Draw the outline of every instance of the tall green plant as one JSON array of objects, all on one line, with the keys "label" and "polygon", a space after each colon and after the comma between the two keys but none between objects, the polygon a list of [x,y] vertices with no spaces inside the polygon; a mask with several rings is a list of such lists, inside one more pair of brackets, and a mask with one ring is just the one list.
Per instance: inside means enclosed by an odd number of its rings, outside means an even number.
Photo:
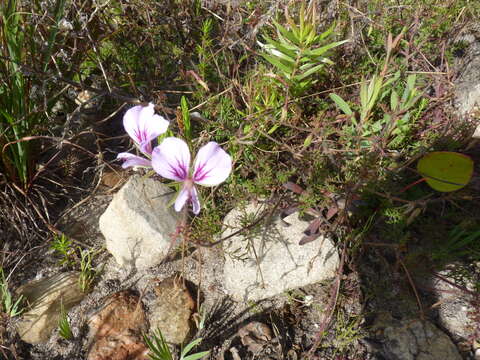
[{"label": "tall green plant", "polygon": [[317,28],[315,7],[311,6],[306,11],[303,5],[300,10],[298,23],[294,22],[286,11],[287,28],[276,22],[274,22],[277,33],[277,41],[265,35],[265,44],[260,43],[265,52],[262,55],[265,59],[279,70],[279,83],[287,86],[289,93],[294,96],[298,96],[304,93],[316,82],[315,75],[322,71],[325,64],[333,65],[333,63],[327,56],[329,50],[345,43],[347,40],[332,42],[327,41],[333,32],[335,25],[333,25],[323,33],[317,34]]},{"label": "tall green plant", "polygon": [[[55,22],[50,28],[46,50],[38,50],[37,30],[26,18],[26,14],[21,8],[21,3],[17,0],[7,0],[0,3],[0,54],[2,58],[0,62],[0,169],[11,180],[27,188],[32,171],[33,162],[30,143],[21,139],[27,136],[34,135],[35,127],[45,118],[37,108],[32,92],[33,80],[32,74],[26,74],[25,68],[34,68],[40,71],[46,71],[50,62],[58,31],[57,25],[61,18],[64,10],[65,0],[57,0],[55,4],[54,16]],[[32,62],[41,59],[40,64]]]}]

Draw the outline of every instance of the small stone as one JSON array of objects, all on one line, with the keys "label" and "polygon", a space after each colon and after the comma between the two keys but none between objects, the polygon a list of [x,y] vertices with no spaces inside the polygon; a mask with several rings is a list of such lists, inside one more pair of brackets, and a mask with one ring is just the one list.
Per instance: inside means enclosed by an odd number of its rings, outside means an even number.
[{"label": "small stone", "polygon": [[460,360],[462,359],[457,349],[449,337],[430,322],[417,319],[409,319],[400,321],[390,318],[388,325],[383,319],[383,324],[378,324],[374,326],[378,328],[383,328],[383,334],[382,339],[384,356],[389,359],[400,360]]},{"label": "small stone", "polygon": [[102,175],[101,184],[109,188],[113,188],[117,187],[125,181],[125,178],[122,173],[118,171],[106,170],[105,170]]},{"label": "small stone", "polygon": [[[277,295],[287,290],[311,284],[334,277],[339,264],[339,255],[333,244],[328,238],[322,237],[304,245],[298,245],[309,223],[300,219],[298,213],[294,213],[282,220],[257,227],[249,232],[239,234],[224,242],[224,249],[226,256],[224,268],[225,289],[235,300],[254,301]],[[221,237],[230,235],[244,226],[245,222],[249,222],[262,211],[262,206],[250,204],[243,210],[233,209],[226,217],[224,221],[224,231]]]},{"label": "small stone", "polygon": [[151,330],[155,331],[159,328],[168,343],[177,344],[177,345],[184,344],[191,334],[193,327],[191,318],[195,303],[189,291],[184,285],[182,278],[173,276],[162,281],[155,288],[156,298],[150,306],[151,310],[150,318]]},{"label": "small stone", "polygon": [[147,328],[147,323],[143,307],[139,297],[128,291],[121,291],[106,298],[103,302],[105,304],[102,309],[89,320],[90,332],[90,340],[92,344],[88,353],[87,360],[144,360],[148,359],[148,350],[142,339],[142,332],[145,332]]},{"label": "small stone", "polygon": [[256,354],[263,350],[264,348],[272,338],[272,331],[267,325],[257,321],[253,321],[243,327],[239,329],[238,334],[240,337],[242,344],[248,348],[248,350],[255,354]]},{"label": "small stone", "polygon": [[79,286],[79,272],[68,272],[59,274],[43,279],[30,282],[17,289],[17,293],[24,296],[30,308],[22,317],[17,325],[18,332],[23,341],[32,344],[37,344],[47,342],[52,332],[58,325],[62,305],[66,312],[82,300],[84,296]]},{"label": "small stone", "polygon": [[107,209],[100,217],[100,230],[105,237],[107,250],[113,255],[118,264],[124,267],[134,267],[140,271],[159,264],[164,258],[172,245],[172,239],[171,235],[175,233],[178,220],[178,216],[169,204],[172,197],[170,188],[151,178],[145,178],[137,175],[130,178],[114,197]]}]

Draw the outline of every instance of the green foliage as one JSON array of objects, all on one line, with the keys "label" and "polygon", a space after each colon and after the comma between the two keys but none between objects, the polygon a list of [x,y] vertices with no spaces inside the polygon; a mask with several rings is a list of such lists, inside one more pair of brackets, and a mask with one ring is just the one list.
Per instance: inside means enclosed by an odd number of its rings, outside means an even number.
[{"label": "green foliage", "polygon": [[212,18],[208,18],[203,21],[201,29],[201,34],[200,43],[196,47],[197,53],[199,58],[198,63],[199,74],[201,78],[206,80],[209,77],[211,65],[210,66],[211,60],[209,54],[210,49],[212,46],[213,40],[211,36],[212,31],[214,23],[214,21]]},{"label": "green foliage", "polygon": [[346,351],[349,347],[353,347],[356,342],[361,338],[365,336],[365,334],[361,326],[361,322],[363,318],[362,315],[350,316],[342,311],[339,311],[336,316],[335,329],[335,350],[341,353]]},{"label": "green foliage", "polygon": [[[97,273],[92,266],[92,261],[93,251],[88,249],[83,250],[79,247],[74,247],[72,241],[64,234],[59,235],[54,235],[50,248],[60,255],[61,257],[58,265],[66,265],[72,268],[79,268],[80,272],[79,281],[79,286],[82,292],[88,292]],[[77,257],[79,253],[80,257]]]},{"label": "green foliage", "polygon": [[[166,341],[161,332],[158,328],[156,332],[155,330],[151,338],[144,334],[143,338],[148,347],[150,351],[149,356],[152,360],[173,360],[177,358],[172,354],[169,346]],[[189,352],[203,340],[199,338],[192,341],[183,348],[180,354],[179,360],[195,360],[200,359],[208,355],[211,352],[207,351],[188,355]]]},{"label": "green foliage", "polygon": [[432,251],[431,257],[434,262],[442,264],[446,264],[453,260],[462,259],[460,258],[467,259],[469,263],[474,263],[480,261],[480,227],[477,226],[466,228],[461,224],[455,227],[449,232],[447,236],[437,241]]},{"label": "green foliage", "polygon": [[97,272],[93,269],[92,264],[92,250],[80,250],[80,269],[79,284],[81,291],[85,293],[89,291],[94,279],[97,274]]},{"label": "green foliage", "polygon": [[465,155],[453,152],[432,152],[427,154],[420,159],[417,164],[417,170],[425,179],[428,185],[429,185],[435,190],[442,192],[451,192],[461,189],[469,183],[473,174],[474,163],[472,159]]},{"label": "green foliage", "polygon": [[[26,14],[22,12],[21,3],[16,0],[5,0],[0,6],[0,55],[4,58],[0,62],[0,154],[0,171],[4,172],[10,180],[17,183],[26,188],[33,172],[35,163],[32,157],[31,146],[25,137],[33,135],[38,125],[47,120],[46,116],[39,110],[35,98],[39,95],[34,93],[32,79],[27,74],[23,65],[28,61],[39,61],[28,65],[35,65],[39,71],[45,71],[51,61],[51,57],[58,33],[58,25],[64,10],[65,0],[56,0],[54,11],[54,22],[47,33],[46,48],[39,48],[37,36],[38,29],[31,25]],[[45,101],[47,108],[42,110],[47,112],[54,103],[55,98],[53,97]]]},{"label": "green foliage", "polygon": [[278,84],[287,88],[291,95],[295,96],[299,96],[304,93],[317,81],[314,76],[320,74],[325,64],[333,65],[333,62],[327,57],[328,51],[340,45],[344,44],[347,40],[329,43],[325,44],[330,36],[333,32],[335,25],[333,25],[323,33],[317,35],[316,26],[316,14],[313,6],[307,10],[302,6],[299,16],[299,22],[295,23],[289,16],[287,11],[286,16],[289,28],[287,28],[277,22],[274,22],[277,33],[278,40],[274,40],[265,34],[264,38],[267,43],[261,45],[265,51],[262,55],[267,61],[277,68],[280,77]]},{"label": "green foliage", "polygon": [[68,317],[67,313],[64,307],[63,303],[61,303],[61,305],[60,316],[58,325],[59,331],[59,335],[66,340],[70,340],[73,339],[73,335]]},{"label": "green foliage", "polygon": [[60,266],[64,265],[73,266],[75,263],[75,250],[71,242],[66,235],[62,233],[62,235],[54,234],[53,239],[50,245],[50,249],[53,250],[61,256],[59,263]]},{"label": "green foliage", "polygon": [[24,299],[22,295],[15,300],[9,290],[8,286],[8,282],[5,276],[4,271],[2,267],[0,267],[0,311],[6,314],[10,317],[14,317],[20,315],[23,311],[22,304]]},{"label": "green foliage", "polygon": [[185,96],[182,96],[180,106],[181,104],[181,124],[179,121],[179,126],[183,132],[185,139],[190,146],[192,138],[192,133],[190,117],[190,113],[187,100]]},{"label": "green foliage", "polygon": [[[426,102],[419,102],[422,95],[416,87],[416,75],[408,75],[404,85],[399,72],[390,77],[375,75],[368,81],[362,81],[360,88],[360,97],[359,116],[357,120],[356,115],[348,103],[335,93],[330,93],[330,97],[343,113],[348,116],[351,124],[346,126],[347,136],[360,139],[360,146],[366,148],[371,147],[372,141],[367,139],[378,135],[389,148],[396,148],[407,138],[418,112],[425,108]],[[420,104],[419,109],[414,108]]]}]

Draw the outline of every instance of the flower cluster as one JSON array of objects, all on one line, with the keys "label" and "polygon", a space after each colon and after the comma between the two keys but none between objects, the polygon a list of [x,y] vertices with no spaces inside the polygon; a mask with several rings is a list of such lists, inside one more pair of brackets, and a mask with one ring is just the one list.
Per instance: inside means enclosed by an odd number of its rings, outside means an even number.
[{"label": "flower cluster", "polygon": [[146,106],[134,106],[125,113],[123,120],[123,124],[126,131],[133,140],[145,157],[141,157],[130,153],[121,153],[116,157],[124,161],[122,167],[126,168],[134,166],[141,167],[151,167],[161,176],[168,179],[183,183],[182,188],[177,196],[174,207],[176,211],[180,211],[187,202],[191,202],[194,214],[199,214],[201,206],[195,184],[206,186],[215,186],[226,180],[232,170],[232,159],[216,142],[210,142],[200,148],[191,167],[191,156],[188,146],[183,140],[173,137],[167,137],[156,147],[152,148],[152,141],[168,130],[169,122],[159,115],[154,114],[154,105],[150,104]]}]

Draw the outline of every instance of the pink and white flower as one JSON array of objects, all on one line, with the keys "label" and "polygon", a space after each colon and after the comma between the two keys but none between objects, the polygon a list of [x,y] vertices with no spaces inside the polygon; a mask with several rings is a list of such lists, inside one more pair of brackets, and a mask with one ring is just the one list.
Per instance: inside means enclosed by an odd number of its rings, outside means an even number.
[{"label": "pink and white flower", "polygon": [[[150,103],[146,106],[138,105],[127,110],[123,118],[123,124],[126,131],[133,140],[142,153],[147,157],[150,158],[152,154],[152,141],[167,130],[170,123],[161,116],[154,113],[154,105]],[[121,167],[125,168],[133,166],[150,167],[152,162],[148,159],[129,153],[118,153],[117,159],[125,160]]]},{"label": "pink and white flower", "polygon": [[232,169],[232,158],[215,142],[210,142],[199,149],[193,165],[193,169],[190,169],[191,156],[188,146],[183,140],[173,137],[169,137],[164,139],[162,143],[153,149],[152,156],[152,167],[161,176],[174,181],[183,182],[183,186],[176,199],[174,207],[176,211],[180,211],[188,200],[192,203],[192,209],[195,214],[199,214],[201,206],[195,184],[206,186],[214,186],[219,184],[226,180]]}]

